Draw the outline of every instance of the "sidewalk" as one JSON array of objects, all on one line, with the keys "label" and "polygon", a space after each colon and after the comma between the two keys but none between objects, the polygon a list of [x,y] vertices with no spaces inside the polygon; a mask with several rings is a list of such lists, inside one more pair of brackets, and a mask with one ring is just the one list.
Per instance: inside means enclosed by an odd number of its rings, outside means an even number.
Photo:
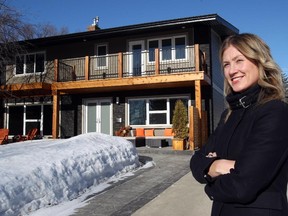
[{"label": "sidewalk", "polygon": [[203,186],[195,181],[191,174],[189,164],[192,152],[188,151],[174,151],[166,148],[158,149],[137,148],[140,160],[145,161],[152,160],[156,165],[148,169],[143,169],[138,171],[132,176],[122,181],[117,183],[102,193],[94,196],[85,207],[78,209],[74,216],[131,216],[129,215],[138,216],[159,216],[163,215],[168,216],[184,216],[189,215],[206,216],[210,216],[211,203],[204,193]]},{"label": "sidewalk", "polygon": [[168,216],[209,216],[211,212],[211,202],[207,196],[205,196],[203,186],[198,183],[192,179],[191,173],[188,173],[178,181],[170,186],[170,187],[157,196],[157,197],[131,215],[134,216],[159,216],[163,215]]}]

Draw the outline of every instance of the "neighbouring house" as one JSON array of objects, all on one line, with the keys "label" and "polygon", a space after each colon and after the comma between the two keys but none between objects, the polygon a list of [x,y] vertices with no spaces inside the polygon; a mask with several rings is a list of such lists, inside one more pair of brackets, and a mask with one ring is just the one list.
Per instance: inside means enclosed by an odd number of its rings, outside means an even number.
[{"label": "neighbouring house", "polygon": [[89,132],[100,132],[112,135],[121,127],[129,125],[134,129],[138,127],[145,128],[154,128],[156,135],[166,128],[171,128],[172,118],[174,106],[177,99],[182,99],[187,107],[195,107],[201,120],[201,113],[206,113],[204,128],[209,133],[214,129],[224,108],[223,85],[223,77],[218,56],[219,47],[224,38],[230,35],[238,33],[238,29],[216,14],[183,18],[118,27],[101,30],[96,22],[85,32],[42,38],[18,42],[25,48],[23,54],[15,57],[15,61],[6,66],[6,74],[1,74],[1,86],[3,106],[1,114],[3,119],[2,126],[9,129],[10,136],[27,133],[30,129],[36,127],[42,136],[57,138],[65,138]]}]

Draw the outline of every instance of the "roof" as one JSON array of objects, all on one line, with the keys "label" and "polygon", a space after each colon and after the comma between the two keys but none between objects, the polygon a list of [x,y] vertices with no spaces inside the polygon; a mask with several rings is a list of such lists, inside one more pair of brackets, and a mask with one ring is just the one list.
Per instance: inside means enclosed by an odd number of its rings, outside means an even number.
[{"label": "roof", "polygon": [[67,43],[82,40],[86,40],[98,38],[116,36],[134,33],[139,32],[149,32],[161,29],[165,30],[174,29],[178,27],[178,26],[182,28],[195,26],[200,25],[209,26],[221,36],[224,37],[232,34],[239,33],[239,30],[231,24],[216,14],[207,15],[190,17],[169,20],[153,22],[146,23],[126,26],[103,29],[96,30],[63,35],[34,39],[26,41],[27,42],[40,45],[42,44],[49,45],[47,44]]}]

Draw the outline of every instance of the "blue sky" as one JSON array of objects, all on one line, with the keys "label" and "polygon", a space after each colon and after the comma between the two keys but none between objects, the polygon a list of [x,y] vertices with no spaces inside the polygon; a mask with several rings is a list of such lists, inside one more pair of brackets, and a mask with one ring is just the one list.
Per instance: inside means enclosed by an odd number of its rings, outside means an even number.
[{"label": "blue sky", "polygon": [[271,48],[273,57],[287,75],[288,73],[288,0],[243,0],[239,1],[223,0],[167,0],[163,1],[147,0],[143,1],[127,0],[118,1],[114,0],[105,0],[101,1],[97,0],[27,0],[23,1],[19,0],[7,0],[7,3],[13,6],[24,15],[23,19],[29,23],[42,24],[52,24],[58,28],[67,27],[70,33],[86,31],[87,27],[92,23],[94,17],[99,16],[100,20],[99,25],[102,29],[156,21],[210,14],[217,14],[240,30],[241,33],[248,32],[256,34],[263,38]]}]

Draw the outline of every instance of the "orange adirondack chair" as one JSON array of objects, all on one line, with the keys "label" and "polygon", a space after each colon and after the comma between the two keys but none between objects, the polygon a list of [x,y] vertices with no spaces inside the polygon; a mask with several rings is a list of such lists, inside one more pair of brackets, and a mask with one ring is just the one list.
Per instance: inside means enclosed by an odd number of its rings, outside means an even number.
[{"label": "orange adirondack chair", "polygon": [[8,141],[9,129],[0,129],[0,144],[4,144],[9,142]]},{"label": "orange adirondack chair", "polygon": [[32,140],[36,135],[38,131],[38,129],[36,128],[31,128],[33,129],[29,130],[28,134],[26,136],[18,135],[18,137],[16,137],[16,141],[21,141]]},{"label": "orange adirondack chair", "polygon": [[36,128],[31,129],[28,133],[26,138],[28,139],[26,140],[32,140],[36,135],[38,131],[38,129]]}]

